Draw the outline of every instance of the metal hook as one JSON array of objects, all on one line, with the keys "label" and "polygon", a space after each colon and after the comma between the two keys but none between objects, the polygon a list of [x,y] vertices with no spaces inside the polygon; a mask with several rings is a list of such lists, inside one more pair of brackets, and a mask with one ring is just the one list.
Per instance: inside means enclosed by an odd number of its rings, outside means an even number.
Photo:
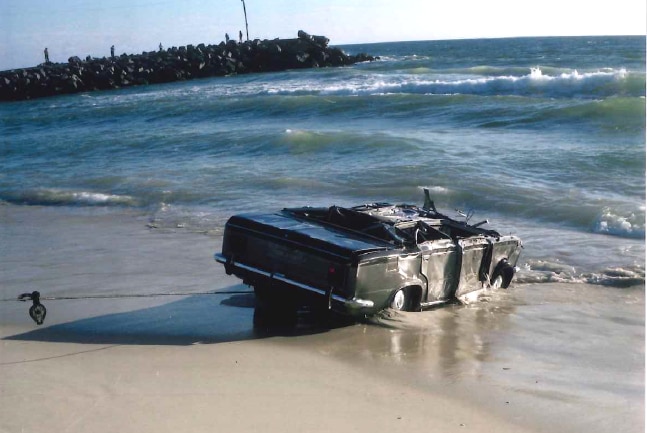
[{"label": "metal hook", "polygon": [[24,293],[19,296],[18,300],[22,301],[26,301],[31,300],[33,303],[29,310],[29,314],[31,318],[35,321],[37,325],[42,325],[44,321],[47,311],[44,305],[40,304],[40,294],[38,291],[34,291],[31,293]]}]

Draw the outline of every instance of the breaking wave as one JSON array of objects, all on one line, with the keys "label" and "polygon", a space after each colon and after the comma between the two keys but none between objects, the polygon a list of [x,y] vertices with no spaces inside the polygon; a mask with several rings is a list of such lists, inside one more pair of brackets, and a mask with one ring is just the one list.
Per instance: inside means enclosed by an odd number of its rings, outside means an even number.
[{"label": "breaking wave", "polygon": [[600,215],[595,223],[594,230],[597,233],[606,234],[639,239],[645,238],[645,215],[643,206],[641,213],[631,212],[625,215],[620,215],[609,208],[605,208]]},{"label": "breaking wave", "polygon": [[0,198],[4,201],[15,204],[28,205],[55,206],[135,206],[139,203],[134,198],[126,195],[118,195],[87,191],[72,191],[60,189],[38,189],[34,190],[28,190],[15,193],[10,192],[4,196]]},{"label": "breaking wave", "polygon": [[622,288],[645,285],[645,269],[644,265],[637,264],[625,267],[612,267],[601,270],[602,271],[578,273],[575,267],[560,262],[540,260],[528,260],[523,266],[516,275],[514,281],[518,284],[557,283],[591,284]]},{"label": "breaking wave", "polygon": [[523,96],[562,98],[602,99],[615,96],[645,97],[645,73],[621,68],[601,68],[589,71],[545,66],[507,68],[486,66],[450,69],[433,69],[433,61],[413,67],[377,70],[372,66],[350,70],[344,80],[333,79],[324,72],[312,71],[308,73],[290,71],[275,74],[272,80],[253,80],[248,77],[241,78],[244,83],[227,79],[215,80],[203,86],[167,89],[162,93],[152,91],[137,97],[145,99],[180,99],[189,97],[195,100],[210,100],[215,97],[242,98],[265,95],[316,96],[356,96],[398,94],[438,95]]},{"label": "breaking wave", "polygon": [[522,75],[475,75],[473,69],[449,74],[444,71],[425,71],[419,67],[409,73],[393,74],[358,74],[344,82],[327,83],[325,80],[317,82],[293,82],[291,86],[268,86],[262,89],[257,89],[258,93],[281,94],[368,95],[389,94],[396,93],[441,95],[464,94],[487,96],[511,95],[562,98],[603,98],[613,96],[632,96],[639,97],[645,95],[644,74],[631,73],[624,69],[606,69],[580,73],[576,70],[563,71],[555,70],[554,75],[545,72],[539,67],[526,69],[527,73]]}]

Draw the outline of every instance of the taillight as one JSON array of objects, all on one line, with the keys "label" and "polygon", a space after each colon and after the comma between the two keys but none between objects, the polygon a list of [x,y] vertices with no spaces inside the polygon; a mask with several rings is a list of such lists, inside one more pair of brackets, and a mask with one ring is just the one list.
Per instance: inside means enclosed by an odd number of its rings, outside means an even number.
[{"label": "taillight", "polygon": [[330,264],[328,270],[328,281],[329,285],[336,287],[342,287],[344,280],[344,276],[343,269],[341,266],[334,264]]}]

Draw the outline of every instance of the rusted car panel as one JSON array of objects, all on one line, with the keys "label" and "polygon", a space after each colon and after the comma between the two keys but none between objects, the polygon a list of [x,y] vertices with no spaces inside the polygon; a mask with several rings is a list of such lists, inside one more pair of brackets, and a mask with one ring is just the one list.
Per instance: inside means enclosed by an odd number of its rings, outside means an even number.
[{"label": "rusted car panel", "polygon": [[236,275],[246,284],[253,286],[257,296],[267,304],[295,306],[305,302],[313,303],[356,316],[370,315],[387,307],[411,311],[465,297],[490,287],[507,287],[512,279],[522,246],[519,238],[513,235],[503,236],[496,231],[482,228],[483,222],[473,225],[438,213],[426,190],[424,207],[378,203],[346,208],[335,206],[327,208],[292,208],[269,214],[245,214],[231,217],[225,227],[222,252],[214,256],[217,262],[224,264],[227,273]]}]

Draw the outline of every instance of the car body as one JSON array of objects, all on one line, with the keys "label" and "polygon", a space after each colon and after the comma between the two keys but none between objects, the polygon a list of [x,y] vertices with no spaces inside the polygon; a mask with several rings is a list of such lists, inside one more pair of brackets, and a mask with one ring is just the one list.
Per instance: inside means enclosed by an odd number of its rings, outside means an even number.
[{"label": "car body", "polygon": [[336,311],[358,317],[366,316],[387,308],[412,311],[469,297],[491,287],[507,287],[512,279],[522,246],[521,240],[513,235],[504,235],[482,227],[487,221],[474,224],[451,218],[438,212],[425,189],[425,205],[421,208],[414,205],[394,205],[386,203],[366,204],[349,208],[336,206],[291,208],[272,213],[234,215],[226,223],[221,253],[215,254],[216,261],[223,264],[227,273],[235,275],[254,288],[256,295],[263,302],[277,307],[296,306],[304,303],[320,305]]}]

